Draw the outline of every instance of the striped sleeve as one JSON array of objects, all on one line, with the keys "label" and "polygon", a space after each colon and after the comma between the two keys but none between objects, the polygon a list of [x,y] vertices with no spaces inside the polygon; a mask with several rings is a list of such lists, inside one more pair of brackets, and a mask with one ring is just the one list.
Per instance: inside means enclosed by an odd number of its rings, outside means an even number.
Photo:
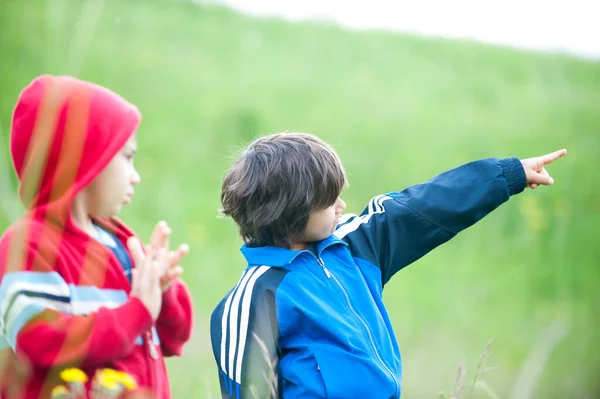
[{"label": "striped sleeve", "polygon": [[211,339],[215,358],[218,368],[222,399],[268,398],[273,399],[282,398],[282,387],[278,361],[281,353],[278,342],[279,334],[276,306],[276,291],[287,272],[283,269],[258,266],[246,270],[236,285],[219,304],[214,311],[211,318]]},{"label": "striped sleeve", "polygon": [[0,286],[0,327],[3,335],[11,347],[15,348],[17,335],[26,323],[42,313],[46,308],[65,313],[72,313],[71,302],[69,287],[57,272],[41,272],[25,271],[9,273],[3,276]]},{"label": "striped sleeve", "polygon": [[[78,364],[83,367],[100,365],[130,353],[136,344],[136,338],[152,327],[152,319],[143,304],[136,298],[129,298],[126,292],[119,290],[102,289],[94,286],[78,286],[66,283],[59,273],[42,259],[39,248],[35,251],[30,248],[26,254],[27,260],[24,267],[8,264],[7,256],[0,256],[0,265],[4,271],[0,284],[0,346],[9,346],[33,365],[44,367]],[[6,248],[0,245],[0,255],[7,253]]]},{"label": "striped sleeve", "polygon": [[524,170],[519,160],[515,158],[500,159],[490,158],[472,162],[442,173],[425,183],[412,186],[402,191],[377,196],[372,199],[361,215],[349,215],[342,218],[334,234],[348,243],[352,254],[380,267],[382,274],[382,284],[386,284],[396,272],[452,238],[461,231],[477,222],[510,198],[524,189],[526,181]]}]

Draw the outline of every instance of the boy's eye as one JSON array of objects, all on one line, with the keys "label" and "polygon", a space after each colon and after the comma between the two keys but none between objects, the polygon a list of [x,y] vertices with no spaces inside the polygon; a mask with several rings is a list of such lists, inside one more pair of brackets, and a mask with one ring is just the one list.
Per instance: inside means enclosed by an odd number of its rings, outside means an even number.
[{"label": "boy's eye", "polygon": [[133,160],[134,156],[134,154],[125,154],[125,157],[128,161]]}]

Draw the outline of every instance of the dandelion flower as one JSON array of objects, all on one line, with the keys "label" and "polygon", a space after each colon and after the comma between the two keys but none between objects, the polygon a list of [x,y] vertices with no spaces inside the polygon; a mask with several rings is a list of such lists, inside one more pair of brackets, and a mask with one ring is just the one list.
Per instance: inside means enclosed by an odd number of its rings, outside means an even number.
[{"label": "dandelion flower", "polygon": [[60,372],[60,376],[63,381],[70,383],[87,383],[88,379],[87,375],[81,370],[77,368],[68,368]]},{"label": "dandelion flower", "polygon": [[106,369],[101,369],[96,372],[95,381],[101,387],[110,390],[114,390],[118,388],[119,384],[118,378],[115,370],[104,368]]},{"label": "dandelion flower", "polygon": [[121,384],[128,390],[133,390],[137,389],[137,383],[133,377],[129,374],[124,372],[118,372],[118,379]]},{"label": "dandelion flower", "polygon": [[66,399],[70,393],[64,385],[59,385],[55,387],[54,387],[51,392],[51,399]]}]

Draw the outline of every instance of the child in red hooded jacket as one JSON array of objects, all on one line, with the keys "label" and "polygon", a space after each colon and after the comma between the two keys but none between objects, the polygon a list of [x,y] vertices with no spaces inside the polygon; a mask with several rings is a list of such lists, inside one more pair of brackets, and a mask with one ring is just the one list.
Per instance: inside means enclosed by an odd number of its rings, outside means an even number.
[{"label": "child in red hooded jacket", "polygon": [[164,356],[181,355],[184,343],[189,339],[192,327],[192,303],[188,289],[178,277],[182,269],[178,264],[189,248],[184,244],[175,251],[168,250],[169,227],[163,222],[158,223],[149,244],[143,248],[133,232],[116,217],[123,205],[131,201],[134,187],[141,179],[132,162],[136,151],[136,132],[142,116],[137,108],[106,88],[70,77],[43,75],[33,80],[20,94],[12,119],[10,148],[13,164],[20,182],[19,195],[26,208],[26,214],[8,228],[0,240],[0,364],[0,398],[48,398],[53,387],[60,383],[59,372],[68,367],[80,367],[91,379],[98,368],[112,368],[124,371],[134,376],[140,387],[150,391],[156,399],[171,398]]}]

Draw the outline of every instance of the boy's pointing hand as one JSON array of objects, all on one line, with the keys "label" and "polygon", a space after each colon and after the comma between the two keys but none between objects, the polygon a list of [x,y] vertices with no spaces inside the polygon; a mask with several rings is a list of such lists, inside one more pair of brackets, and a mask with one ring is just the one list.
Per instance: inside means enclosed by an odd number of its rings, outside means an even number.
[{"label": "boy's pointing hand", "polygon": [[545,166],[562,157],[567,154],[567,149],[562,149],[551,153],[537,157],[521,160],[523,166],[526,174],[527,186],[534,190],[539,185],[551,185],[555,182],[545,169]]}]

